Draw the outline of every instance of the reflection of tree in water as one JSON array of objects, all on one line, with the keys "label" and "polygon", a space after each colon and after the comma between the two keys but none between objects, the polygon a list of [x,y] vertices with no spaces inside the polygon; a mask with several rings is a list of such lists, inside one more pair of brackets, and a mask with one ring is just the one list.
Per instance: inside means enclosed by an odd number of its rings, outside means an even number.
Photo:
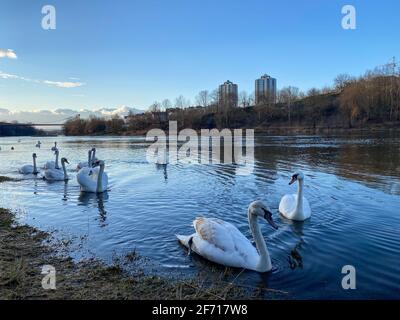
[{"label": "reflection of tree in water", "polygon": [[[400,154],[399,147],[395,144],[385,143],[375,144],[361,144],[345,145],[340,149],[339,158],[339,165],[337,168],[336,174],[346,178],[363,182],[369,187],[381,189],[385,192],[391,193],[400,194],[400,183],[398,179],[400,176]],[[388,177],[393,177],[389,181]]]},{"label": "reflection of tree in water", "polygon": [[95,205],[98,209],[100,225],[102,227],[106,226],[107,212],[105,208],[104,204],[108,199],[108,193],[106,192],[97,194],[95,193],[81,192],[81,193],[78,200],[80,204],[82,204],[88,207],[91,205]]}]

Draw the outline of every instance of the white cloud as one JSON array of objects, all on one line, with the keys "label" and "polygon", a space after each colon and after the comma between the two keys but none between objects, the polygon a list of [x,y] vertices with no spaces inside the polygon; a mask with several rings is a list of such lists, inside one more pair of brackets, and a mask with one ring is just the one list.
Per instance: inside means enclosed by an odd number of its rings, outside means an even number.
[{"label": "white cloud", "polygon": [[0,78],[3,79],[14,79],[21,80],[29,82],[40,83],[61,88],[74,88],[83,86],[86,83],[78,82],[74,82],[70,81],[64,82],[59,81],[41,80],[32,79],[20,76],[13,74],[3,73],[5,72],[0,71]]},{"label": "white cloud", "polygon": [[78,82],[65,82],[53,81],[45,80],[42,82],[48,85],[54,86],[62,88],[72,88],[79,87],[85,85],[84,83]]},{"label": "white cloud", "polygon": [[17,55],[16,54],[13,50],[9,49],[0,49],[0,58],[4,58],[17,59]]}]

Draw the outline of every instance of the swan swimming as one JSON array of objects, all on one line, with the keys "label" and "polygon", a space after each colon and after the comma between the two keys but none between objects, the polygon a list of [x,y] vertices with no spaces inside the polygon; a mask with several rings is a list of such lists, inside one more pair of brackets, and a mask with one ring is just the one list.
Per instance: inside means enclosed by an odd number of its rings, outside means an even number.
[{"label": "swan swimming", "polygon": [[69,177],[68,177],[65,164],[69,164],[68,160],[66,158],[62,158],[61,161],[62,166],[62,170],[58,169],[49,169],[45,170],[43,179],[50,181],[65,181],[69,179]]},{"label": "swan swimming", "polygon": [[24,174],[35,174],[35,175],[39,173],[39,172],[37,169],[36,160],[37,156],[36,153],[33,153],[32,155],[33,161],[33,165],[26,165],[22,166],[19,170],[19,173]]},{"label": "swan swimming", "polygon": [[273,228],[278,229],[272,218],[272,214],[267,206],[262,201],[253,201],[248,208],[248,219],[251,231],[256,244],[256,249],[251,243],[236,227],[232,224],[216,218],[196,218],[193,222],[193,226],[196,232],[188,236],[176,235],[181,244],[185,246],[189,249],[189,253],[193,251],[211,261],[219,264],[231,267],[243,268],[259,272],[267,272],[271,270],[272,266],[270,256],[258,222],[258,218],[264,218]]},{"label": "swan swimming", "polygon": [[57,142],[54,142],[54,145],[51,149],[51,151],[55,151],[58,150],[57,146]]},{"label": "swan swimming", "polygon": [[43,168],[46,170],[51,169],[60,169],[59,164],[59,151],[57,148],[54,153],[56,157],[55,161],[47,161]]},{"label": "swan swimming", "polygon": [[77,176],[77,180],[80,185],[82,192],[86,192],[101,193],[107,191],[108,181],[108,175],[104,172],[105,166],[105,162],[101,160],[96,161],[92,164],[96,167],[92,168],[88,167],[83,168],[78,172]]},{"label": "swan swimming", "polygon": [[88,151],[88,161],[85,161],[78,163],[77,167],[77,171],[81,170],[83,168],[87,167],[91,167],[94,161],[97,161],[97,159],[95,160],[92,155],[92,152],[94,156],[95,154],[96,149],[94,148],[93,148]]},{"label": "swan swimming", "polygon": [[291,220],[302,221],[308,219],[311,215],[311,209],[308,200],[303,196],[303,192],[304,174],[301,172],[297,172],[292,175],[289,185],[293,184],[297,180],[299,184],[297,194],[288,194],[282,197],[279,206],[279,212],[286,218]]}]

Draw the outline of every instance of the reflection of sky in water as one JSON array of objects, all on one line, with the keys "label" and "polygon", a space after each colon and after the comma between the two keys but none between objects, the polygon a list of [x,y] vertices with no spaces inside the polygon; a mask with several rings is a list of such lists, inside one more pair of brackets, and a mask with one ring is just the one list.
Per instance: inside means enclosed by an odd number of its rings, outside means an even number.
[{"label": "reflection of sky in water", "polygon": [[[66,184],[62,182],[50,183],[29,177],[21,181],[2,184],[0,191],[1,206],[18,209],[22,220],[46,230],[56,230],[59,237],[73,239],[73,257],[98,256],[110,262],[114,254],[124,254],[137,249],[139,253],[150,258],[152,270],[178,277],[200,272],[207,273],[210,277],[219,275],[220,269],[196,256],[188,257],[175,239],[174,233],[192,233],[191,222],[198,215],[219,217],[235,224],[246,236],[250,237],[246,217],[246,209],[251,200],[264,199],[275,213],[281,197],[296,190],[296,186],[288,186],[290,173],[300,168],[306,175],[305,192],[313,211],[312,219],[300,224],[285,220],[276,214],[275,221],[281,226],[277,232],[262,222],[262,229],[273,261],[274,271],[266,276],[244,271],[238,281],[247,285],[259,287],[268,286],[290,292],[289,297],[308,298],[400,298],[399,290],[396,285],[400,282],[398,267],[400,218],[397,213],[400,206],[400,159],[398,135],[383,135],[378,133],[374,136],[346,135],[329,138],[305,136],[289,137],[257,137],[256,141],[254,173],[247,176],[238,176],[238,167],[234,165],[156,165],[147,163],[145,155],[146,144],[143,138],[58,138],[61,154],[71,163],[68,169],[72,179]],[[16,138],[0,138],[0,174],[18,177],[17,167],[31,162],[31,152],[37,152],[39,166],[53,158],[50,149],[55,138],[40,138],[43,144],[40,150],[34,147],[37,139],[25,138],[19,144]],[[81,194],[73,170],[78,162],[86,160],[88,148],[97,147],[97,156],[106,161],[106,170],[109,175],[109,192],[100,196],[93,194]],[[352,263],[357,269],[357,290],[350,292],[341,289],[341,267]]]}]

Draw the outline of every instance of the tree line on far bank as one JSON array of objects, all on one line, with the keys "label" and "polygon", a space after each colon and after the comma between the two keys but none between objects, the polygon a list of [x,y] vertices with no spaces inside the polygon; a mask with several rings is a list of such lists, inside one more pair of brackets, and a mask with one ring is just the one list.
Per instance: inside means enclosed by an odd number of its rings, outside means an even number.
[{"label": "tree line on far bank", "polygon": [[178,128],[206,129],[219,128],[253,128],[264,129],[276,127],[331,128],[361,128],[376,124],[388,123],[395,124],[400,122],[400,73],[394,62],[367,72],[358,78],[345,74],[341,74],[336,77],[332,87],[325,87],[321,89],[313,88],[306,93],[301,92],[298,88],[291,86],[285,87],[278,91],[276,103],[266,102],[258,105],[254,105],[254,94],[239,93],[239,107],[223,106],[219,104],[217,91],[210,92],[206,90],[200,91],[196,98],[196,102],[193,106],[189,100],[180,95],[176,100],[174,105],[167,99],[161,102],[154,102],[144,114],[131,114],[123,119],[117,116],[111,119],[92,117],[88,119],[72,119],[64,125],[64,131],[66,135],[119,134],[142,133],[152,128],[168,129],[168,121],[178,121]]},{"label": "tree line on far bank", "polygon": [[4,123],[0,122],[0,136],[38,136],[45,135],[44,131],[37,129],[32,126],[26,125],[19,125],[16,123]]}]

